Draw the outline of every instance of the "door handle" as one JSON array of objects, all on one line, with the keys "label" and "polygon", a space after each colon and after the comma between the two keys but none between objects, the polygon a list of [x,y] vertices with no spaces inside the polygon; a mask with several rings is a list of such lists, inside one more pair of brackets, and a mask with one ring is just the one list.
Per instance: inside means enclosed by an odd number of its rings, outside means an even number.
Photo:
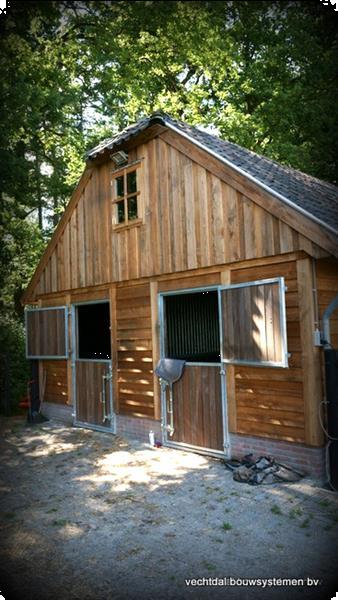
[{"label": "door handle", "polygon": [[170,417],[170,423],[167,427],[168,433],[169,431],[169,436],[172,437],[174,433],[174,425],[173,404],[173,394],[172,383],[170,383],[169,386],[169,407],[167,411]]},{"label": "door handle", "polygon": [[102,390],[100,396],[102,397],[100,398],[102,405],[102,410],[103,414],[102,423],[106,423],[105,422],[107,419],[108,418],[106,412],[106,379],[107,379],[106,375],[102,375]]}]

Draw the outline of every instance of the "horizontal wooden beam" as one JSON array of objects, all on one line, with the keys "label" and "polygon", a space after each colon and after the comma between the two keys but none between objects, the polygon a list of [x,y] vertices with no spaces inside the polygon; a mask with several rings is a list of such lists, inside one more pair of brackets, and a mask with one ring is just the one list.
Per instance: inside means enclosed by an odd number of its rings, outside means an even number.
[{"label": "horizontal wooden beam", "polygon": [[37,295],[37,299],[41,298],[45,301],[63,297],[67,293],[71,293],[72,301],[77,301],[76,296],[88,294],[88,296],[103,291],[107,291],[107,298],[109,294],[108,291],[110,285],[116,285],[117,289],[127,286],[145,285],[151,281],[168,281],[190,277],[195,277],[206,274],[219,273],[225,270],[235,271],[262,266],[288,262],[292,262],[299,259],[309,257],[303,250],[295,252],[266,257],[249,259],[230,263],[226,263],[208,267],[203,267],[196,269],[191,269],[187,271],[181,271],[174,273],[170,273],[153,276],[149,276],[137,279],[133,279],[114,282],[111,284],[100,284],[93,286],[87,286],[82,288],[68,289],[61,292],[54,292],[47,294]]}]

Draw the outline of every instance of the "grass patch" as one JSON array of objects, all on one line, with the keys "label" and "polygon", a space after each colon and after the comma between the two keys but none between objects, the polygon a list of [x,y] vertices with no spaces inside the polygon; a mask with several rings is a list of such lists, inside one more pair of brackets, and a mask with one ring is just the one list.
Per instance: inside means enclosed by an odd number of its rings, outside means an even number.
[{"label": "grass patch", "polygon": [[58,511],[58,508],[54,508],[54,507],[46,511],[47,514],[53,513]]},{"label": "grass patch", "polygon": [[205,568],[209,571],[213,571],[216,570],[216,566],[214,564],[204,561],[203,564]]},{"label": "grass patch", "polygon": [[270,509],[273,514],[280,515],[282,514],[282,512],[279,506],[275,504],[273,505],[272,505],[271,509]]},{"label": "grass patch", "polygon": [[319,501],[319,505],[322,507],[329,507],[330,505],[330,501],[327,499],[323,499]]},{"label": "grass patch", "polygon": [[307,519],[304,519],[300,525],[301,528],[307,528],[309,526],[310,522],[310,518],[305,518]]},{"label": "grass patch", "polygon": [[231,509],[230,508],[226,508],[225,507],[224,512],[227,513],[231,512]]},{"label": "grass patch", "polygon": [[226,531],[230,531],[232,529],[232,525],[228,522],[223,522],[222,527],[223,530]]},{"label": "grass patch", "polygon": [[59,527],[64,527],[66,524],[67,526],[68,520],[66,519],[57,519],[52,521],[52,526]]},{"label": "grass patch", "polygon": [[276,547],[276,548],[280,549],[284,549],[285,546],[282,544],[278,544],[277,542]]},{"label": "grass patch", "polygon": [[297,516],[301,516],[303,513],[302,509],[298,507],[294,508],[289,511],[289,517],[292,519],[296,518]]}]

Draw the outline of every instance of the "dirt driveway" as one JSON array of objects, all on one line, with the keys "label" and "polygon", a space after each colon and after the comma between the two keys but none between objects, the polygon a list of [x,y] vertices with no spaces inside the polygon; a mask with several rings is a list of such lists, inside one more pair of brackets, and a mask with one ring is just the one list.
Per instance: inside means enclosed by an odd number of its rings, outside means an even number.
[{"label": "dirt driveway", "polygon": [[[110,435],[62,426],[52,422],[27,428],[22,420],[8,419],[1,422],[0,541],[0,590],[6,600],[42,600],[46,599],[79,600],[137,599],[234,598],[242,600],[251,598],[330,599],[338,589],[335,579],[337,569],[338,495],[315,487],[308,481],[296,484],[253,487],[234,482],[231,475],[219,461],[190,453],[163,448],[155,449]],[[280,579],[304,579],[304,585],[287,586]],[[255,586],[248,587],[248,578],[260,578]],[[186,585],[187,578],[198,580]],[[316,588],[314,579],[321,580]]]}]

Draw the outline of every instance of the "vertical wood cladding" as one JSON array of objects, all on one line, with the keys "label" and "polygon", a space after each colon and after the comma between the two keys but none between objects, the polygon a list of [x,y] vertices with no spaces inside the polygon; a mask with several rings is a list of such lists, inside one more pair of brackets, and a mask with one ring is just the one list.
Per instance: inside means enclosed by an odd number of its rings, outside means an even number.
[{"label": "vertical wood cladding", "polygon": [[113,279],[118,281],[174,272],[180,272],[220,264],[296,251],[303,249],[314,253],[314,245],[293,229],[208,171],[207,166],[203,167],[158,137],[137,148],[138,158],[143,159],[140,171],[143,225],[112,233],[112,263]]},{"label": "vertical wood cladding", "polygon": [[52,310],[40,310],[28,311],[26,317],[27,352],[29,356],[44,356],[48,357],[61,356],[66,356],[65,321],[65,309],[56,309]]},{"label": "vertical wood cladding", "polygon": [[[197,446],[223,451],[223,430],[221,384],[220,368],[207,366],[186,366],[181,379],[173,385],[173,403],[174,433],[171,440]],[[167,400],[169,394],[167,390]]]},{"label": "vertical wood cladding", "polygon": [[76,204],[49,260],[41,275],[36,291],[40,295],[47,293],[76,289],[105,283],[110,281],[111,263],[111,163],[105,163],[94,170]]},{"label": "vertical wood cladding", "polygon": [[[110,413],[109,388],[109,384],[107,380],[103,381],[103,376],[107,374],[108,370],[107,364],[88,361],[76,362],[76,415],[78,421],[98,425],[102,427],[110,428],[110,419],[104,419],[105,415]],[[105,386],[106,402],[105,409],[103,408],[102,395],[103,384]]]},{"label": "vertical wood cladding", "polygon": [[140,145],[130,153],[130,160],[140,159],[141,163],[138,173],[139,203],[141,223],[130,223],[126,228],[112,230],[112,193],[111,182],[113,165],[111,161],[95,167],[69,216],[68,220],[46,265],[42,272],[35,291],[39,295],[156,275],[183,272],[188,270],[301,250],[320,256],[321,250],[300,234],[247,197],[243,192],[245,185],[238,191],[208,170],[208,155],[203,166],[159,137]]}]

